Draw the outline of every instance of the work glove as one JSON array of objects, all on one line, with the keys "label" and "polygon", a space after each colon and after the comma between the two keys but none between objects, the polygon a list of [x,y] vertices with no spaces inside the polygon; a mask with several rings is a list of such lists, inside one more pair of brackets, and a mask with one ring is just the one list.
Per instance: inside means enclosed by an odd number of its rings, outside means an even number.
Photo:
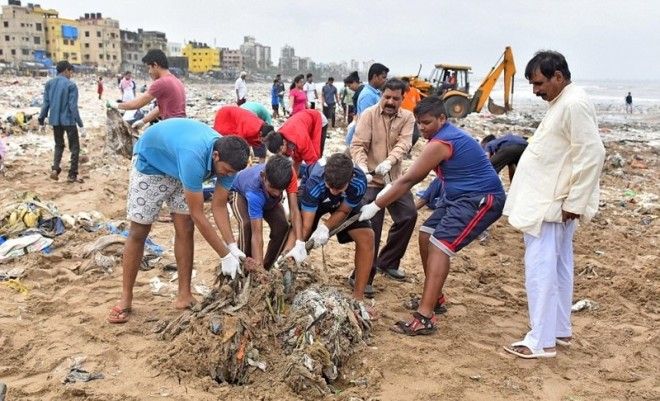
[{"label": "work glove", "polygon": [[391,183],[389,184],[388,184],[376,195],[376,199],[378,199],[384,195],[391,189],[392,185]]},{"label": "work glove", "polygon": [[284,257],[293,257],[296,262],[299,263],[303,262],[308,256],[305,245],[305,241],[296,240],[295,245]]},{"label": "work glove", "polygon": [[367,167],[363,165],[360,165],[359,167],[364,173],[366,177],[367,181],[367,183],[369,183],[373,180],[373,176],[370,174],[369,173]]},{"label": "work glove", "polygon": [[391,162],[387,160],[386,160],[382,162],[375,168],[374,172],[379,175],[384,176],[391,170],[392,166]]},{"label": "work glove", "polygon": [[234,242],[227,245],[230,252],[232,255],[240,260],[242,258],[246,258],[246,254],[240,250],[236,242]]},{"label": "work glove", "polygon": [[106,103],[106,108],[111,109],[113,109],[117,110],[118,108],[118,103],[114,101],[107,100]]},{"label": "work glove", "polygon": [[239,259],[230,252],[225,256],[221,258],[221,263],[222,267],[221,268],[222,274],[226,276],[230,276],[232,280],[235,279],[237,273],[241,275],[240,263]]},{"label": "work glove", "polygon": [[79,135],[82,138],[86,138],[87,135],[86,130],[84,127],[81,127],[78,129]]},{"label": "work glove", "polygon": [[375,216],[381,209],[379,206],[377,206],[375,202],[372,202],[363,206],[362,205],[360,217],[357,219],[360,221],[364,221],[369,220]]},{"label": "work glove", "polygon": [[145,123],[143,119],[140,119],[136,121],[131,125],[133,129],[139,130],[141,128],[145,125]]},{"label": "work glove", "polygon": [[318,227],[313,233],[310,238],[314,243],[314,249],[324,245],[328,242],[329,238],[329,230],[327,226],[323,223],[319,223]]}]

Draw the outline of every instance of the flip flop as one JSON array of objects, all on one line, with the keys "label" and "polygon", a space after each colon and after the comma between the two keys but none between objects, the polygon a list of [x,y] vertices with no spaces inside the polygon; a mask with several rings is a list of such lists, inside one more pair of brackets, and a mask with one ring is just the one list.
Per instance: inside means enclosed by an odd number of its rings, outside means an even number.
[{"label": "flip flop", "polygon": [[[505,351],[518,357],[524,359],[533,359],[552,358],[556,356],[556,351],[546,351],[542,349],[540,352],[534,350],[522,341],[512,343],[510,346],[505,346],[503,347]],[[517,347],[524,347],[531,351],[531,354],[527,354],[520,352],[515,349]]]},{"label": "flip flop", "polygon": [[122,309],[119,305],[115,305],[111,310],[107,318],[107,322],[113,324],[122,324],[128,322],[131,311],[131,307],[125,308]]}]

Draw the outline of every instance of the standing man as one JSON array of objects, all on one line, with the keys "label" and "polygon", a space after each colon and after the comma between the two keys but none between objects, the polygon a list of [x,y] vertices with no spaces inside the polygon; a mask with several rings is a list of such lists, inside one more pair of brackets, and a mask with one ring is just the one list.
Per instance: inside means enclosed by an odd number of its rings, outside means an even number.
[{"label": "standing man", "polygon": [[122,96],[122,102],[127,102],[134,99],[136,94],[135,91],[136,87],[136,83],[132,78],[132,74],[130,71],[126,71],[123,78],[120,80],[119,86]]},{"label": "standing man", "polygon": [[158,120],[163,120],[176,117],[186,117],[185,100],[185,89],[181,81],[168,71],[169,66],[167,58],[164,52],[159,49],[150,49],[141,61],[148,66],[148,71],[150,76],[154,81],[150,86],[147,92],[132,100],[116,104],[108,102],[109,106],[125,110],[136,110],[148,104],[155,99],[157,103],[157,107],[152,110],[145,116],[132,124],[133,128],[138,129],[142,127],[146,124]]},{"label": "standing man", "polygon": [[625,98],[626,106],[626,112],[630,114],[632,114],[633,110],[633,101],[632,97],[631,92],[628,92],[628,94]]},{"label": "standing man", "polygon": [[[165,201],[170,209],[175,231],[174,250],[178,274],[178,292],[173,306],[178,309],[190,308],[195,302],[190,288],[193,263],[194,241],[193,234],[196,227],[221,259],[222,273],[234,279],[236,273],[240,273],[239,258],[246,256],[238,248],[232,233],[227,206],[228,196],[235,174],[246,167],[249,154],[248,144],[242,139],[234,136],[222,137],[205,124],[191,119],[175,118],[163,121],[147,129],[134,146],[134,160],[130,178],[127,202],[127,218],[131,223],[122,261],[123,271],[122,295],[118,304],[111,309],[107,319],[109,323],[124,323],[128,321],[131,311],[134,285],[143,255],[145,241]],[[220,238],[205,215],[202,182],[214,176],[218,178],[211,206],[216,225],[225,241]]]},{"label": "standing man", "polygon": [[[383,189],[386,179],[393,181],[402,176],[402,162],[412,145],[414,117],[412,112],[400,108],[406,86],[404,82],[398,79],[390,79],[385,84],[383,94],[378,104],[368,108],[363,112],[357,124],[356,132],[350,148],[351,156],[356,164],[367,174],[372,171],[376,174],[369,184],[363,200],[364,204],[372,202]],[[404,280],[405,274],[399,268],[401,259],[404,255],[415,227],[417,213],[412,193],[409,190],[387,207],[393,221],[384,246],[378,253],[385,211],[381,210],[370,220],[374,232],[375,252],[369,284],[371,285],[377,269],[395,279]]]},{"label": "standing man", "polygon": [[599,180],[605,156],[605,151],[599,134],[595,109],[583,89],[571,84],[571,73],[563,55],[553,51],[540,51],[528,62],[524,75],[532,85],[533,93],[549,103],[549,108],[520,161],[509,191],[504,210],[512,226],[523,232],[525,245],[525,287],[527,292],[530,329],[523,340],[504,347],[506,351],[522,358],[546,358],[556,356],[556,344],[569,345],[572,337],[572,329],[570,320],[573,286],[573,249],[572,242],[578,219],[589,221],[598,210]]},{"label": "standing man", "polygon": [[[422,100],[422,95],[420,90],[412,85],[411,85],[409,77],[403,77],[402,79],[406,84],[407,88],[402,102],[401,104],[401,108],[413,112],[418,102]],[[420,133],[417,124],[415,124],[413,133],[412,146],[414,146],[417,142],[420,137]]]},{"label": "standing man", "polygon": [[287,113],[286,107],[284,103],[285,91],[285,86],[282,80],[281,75],[282,74],[277,74],[276,77],[277,82],[274,86],[274,91],[276,92],[278,99],[278,103],[281,107],[283,112],[283,116],[287,117],[288,111]]},{"label": "standing man", "polygon": [[354,92],[349,86],[348,78],[344,80],[344,85],[342,89],[340,99],[343,112],[343,116],[345,124],[349,124],[353,121],[354,107],[352,99]]},{"label": "standing man", "polygon": [[76,84],[71,81],[74,70],[72,65],[64,59],[56,64],[57,76],[46,83],[44,91],[44,99],[40,114],[38,118],[39,123],[43,128],[47,115],[50,124],[53,128],[55,144],[53,164],[51,170],[50,178],[58,181],[61,170],[60,164],[64,149],[64,133],[66,132],[71,157],[67,183],[82,182],[78,177],[78,168],[80,148],[79,141],[78,126],[83,130],[83,125],[78,108],[78,90]]},{"label": "standing man", "polygon": [[313,76],[310,72],[306,76],[306,82],[303,87],[303,91],[306,93],[309,106],[308,109],[315,109],[315,103],[318,98],[318,93],[316,88],[316,84],[313,81]]},{"label": "standing man", "polygon": [[239,78],[236,79],[235,84],[236,101],[239,106],[246,102],[247,92],[248,92],[246,83],[245,79],[247,75],[247,72],[241,71]]},{"label": "standing man", "polygon": [[333,83],[334,83],[334,77],[329,77],[326,83],[322,88],[322,96],[321,100],[323,113],[327,119],[331,122],[333,128],[335,126],[335,110],[336,106],[339,101],[339,98],[337,90]]},{"label": "standing man", "polygon": [[[389,69],[381,63],[375,63],[370,66],[368,73],[368,82],[359,93],[356,105],[356,121],[358,121],[361,113],[368,108],[378,103],[381,95],[381,89],[386,82]],[[355,130],[355,127],[347,133],[346,144],[350,146]]]}]

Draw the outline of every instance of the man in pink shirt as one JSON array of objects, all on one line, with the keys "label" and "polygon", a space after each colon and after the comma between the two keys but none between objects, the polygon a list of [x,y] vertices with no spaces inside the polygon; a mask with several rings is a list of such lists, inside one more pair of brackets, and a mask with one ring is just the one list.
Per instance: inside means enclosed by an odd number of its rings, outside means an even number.
[{"label": "man in pink shirt", "polygon": [[125,110],[136,110],[146,105],[156,98],[157,106],[143,118],[133,123],[133,128],[139,129],[144,125],[157,119],[166,119],[176,117],[186,117],[185,104],[185,91],[183,83],[168,71],[168,61],[164,52],[158,49],[150,49],[141,61],[147,65],[149,74],[154,81],[147,92],[132,100],[118,104],[117,108]]}]

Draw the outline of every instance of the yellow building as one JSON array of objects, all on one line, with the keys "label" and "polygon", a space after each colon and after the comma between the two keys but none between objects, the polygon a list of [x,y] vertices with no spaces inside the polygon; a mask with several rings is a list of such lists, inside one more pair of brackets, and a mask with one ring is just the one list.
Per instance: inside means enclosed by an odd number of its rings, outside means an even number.
[{"label": "yellow building", "polygon": [[189,68],[189,72],[194,73],[204,73],[213,70],[219,70],[221,66],[220,63],[220,50],[216,48],[211,48],[204,43],[190,42],[183,48],[182,54],[188,59]]},{"label": "yellow building", "polygon": [[62,60],[67,60],[72,64],[81,64],[82,60],[81,54],[80,33],[80,25],[76,20],[47,16],[46,21],[46,43],[47,55],[55,63]]}]

